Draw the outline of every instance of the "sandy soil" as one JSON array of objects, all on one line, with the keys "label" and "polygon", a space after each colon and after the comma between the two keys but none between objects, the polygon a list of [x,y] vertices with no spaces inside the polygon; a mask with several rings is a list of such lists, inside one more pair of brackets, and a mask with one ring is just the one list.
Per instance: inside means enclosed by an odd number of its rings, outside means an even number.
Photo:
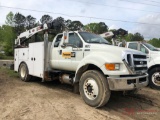
[{"label": "sandy soil", "polygon": [[141,120],[160,120],[160,91],[149,89],[151,88],[145,88],[141,90],[135,95],[125,96],[116,93],[112,94],[110,101],[103,107],[99,109],[92,108],[84,103],[80,95],[72,93],[72,86],[62,84],[58,84],[54,82],[47,82],[43,83],[38,80],[34,80],[26,83],[21,81],[19,78],[9,77],[6,72],[0,71],[0,120],[58,120],[56,119],[63,120],[120,120],[134,120],[132,119]]}]

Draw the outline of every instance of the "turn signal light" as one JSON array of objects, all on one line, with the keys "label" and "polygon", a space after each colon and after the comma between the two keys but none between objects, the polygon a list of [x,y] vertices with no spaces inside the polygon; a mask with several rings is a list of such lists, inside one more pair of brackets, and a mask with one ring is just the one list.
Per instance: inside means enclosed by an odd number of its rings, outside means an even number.
[{"label": "turn signal light", "polygon": [[115,64],[112,64],[108,63],[110,64],[105,64],[106,69],[109,70],[115,70]]},{"label": "turn signal light", "polygon": [[120,68],[120,64],[115,63],[117,64],[113,63],[108,63],[106,64],[105,65],[106,69],[109,70],[119,70]]}]

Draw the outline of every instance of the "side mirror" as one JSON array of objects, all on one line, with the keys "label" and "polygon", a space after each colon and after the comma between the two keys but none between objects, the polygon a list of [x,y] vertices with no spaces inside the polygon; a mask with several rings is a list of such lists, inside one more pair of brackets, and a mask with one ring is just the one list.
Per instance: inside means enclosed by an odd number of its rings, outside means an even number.
[{"label": "side mirror", "polygon": [[68,44],[69,42],[69,35],[68,31],[64,31],[63,34],[63,44]]},{"label": "side mirror", "polygon": [[146,49],[145,53],[148,54],[149,54],[149,51]]}]

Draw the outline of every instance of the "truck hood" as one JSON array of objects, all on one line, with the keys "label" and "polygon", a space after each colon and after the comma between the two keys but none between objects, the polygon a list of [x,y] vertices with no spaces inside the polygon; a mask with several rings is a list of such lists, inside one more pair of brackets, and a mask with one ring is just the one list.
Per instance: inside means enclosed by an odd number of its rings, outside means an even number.
[{"label": "truck hood", "polygon": [[155,54],[158,55],[156,54],[160,55],[160,51],[152,51],[149,53],[154,54]]},{"label": "truck hood", "polygon": [[153,58],[153,60],[159,57],[160,57],[160,51],[151,51],[150,54],[152,60]]},{"label": "truck hood", "polygon": [[93,49],[105,52],[106,50],[106,52],[115,53],[122,53],[123,51],[132,53],[133,54],[138,54],[145,55],[143,52],[136,50],[125,48],[111,45],[103,44],[90,44],[90,49],[95,50]]},{"label": "truck hood", "polygon": [[121,59],[121,60],[125,58],[126,59],[125,57],[127,57],[124,55],[129,54],[134,54],[147,55],[139,51],[126,48],[116,46],[104,44],[89,44],[90,46],[90,50],[96,52],[101,52],[102,54],[102,51],[107,58],[107,54],[111,54],[113,57],[113,59]]}]

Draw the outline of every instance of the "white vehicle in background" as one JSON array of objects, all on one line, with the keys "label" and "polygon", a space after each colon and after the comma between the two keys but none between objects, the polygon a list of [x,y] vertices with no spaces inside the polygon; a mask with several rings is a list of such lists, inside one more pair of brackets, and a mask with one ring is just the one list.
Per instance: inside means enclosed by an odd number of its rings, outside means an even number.
[{"label": "white vehicle in background", "polygon": [[[65,83],[73,85],[75,90],[79,92],[85,102],[89,105],[95,107],[100,107],[106,104],[110,97],[111,91],[130,91],[147,86],[148,85],[147,62],[146,54],[142,53],[142,52],[125,48],[121,48],[116,46],[109,45],[109,42],[104,39],[98,35],[91,33],[83,31],[65,31],[62,33],[57,34],[54,38],[52,43],[48,41],[48,32],[51,28],[55,30],[58,28],[53,22],[51,25],[45,24],[42,26],[36,27],[20,34],[15,41],[16,46],[14,53],[14,70],[18,72],[22,80],[26,82],[30,80],[30,78],[34,76],[42,78],[43,81],[59,79],[63,83]],[[44,33],[44,37],[37,37],[40,32]],[[32,43],[25,44],[25,41],[30,41],[31,39]],[[45,41],[38,42],[40,38]],[[139,66],[138,62],[142,63]],[[132,63],[135,63],[133,68]],[[33,43],[32,39],[35,41]]]},{"label": "white vehicle in background", "polygon": [[[128,48],[140,51],[146,54],[147,54],[148,62],[148,68],[149,80],[149,84],[152,88],[159,89],[160,91],[160,50],[157,48],[146,42],[126,42],[126,43],[125,47]],[[120,44],[117,46],[122,47],[122,43],[118,43]]]},{"label": "white vehicle in background", "polygon": [[159,50],[160,50],[160,48],[155,48]]}]

